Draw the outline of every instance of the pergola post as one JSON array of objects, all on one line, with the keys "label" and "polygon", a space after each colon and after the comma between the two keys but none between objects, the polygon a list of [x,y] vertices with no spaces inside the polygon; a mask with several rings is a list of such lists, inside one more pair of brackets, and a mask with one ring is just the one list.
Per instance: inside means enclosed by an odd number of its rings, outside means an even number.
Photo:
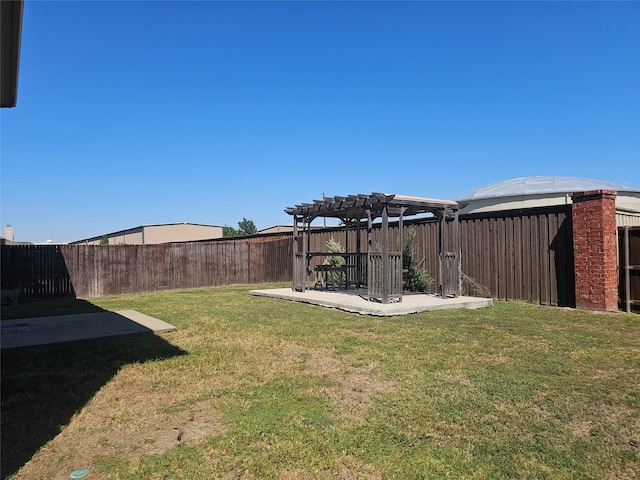
[{"label": "pergola post", "polygon": [[373,248],[372,227],[372,219],[371,210],[369,209],[366,211],[368,224],[367,225],[367,288],[368,300],[371,301],[373,292],[374,291],[373,286],[371,279],[373,274],[374,266],[372,259]]},{"label": "pergola post", "polygon": [[404,245],[404,231],[403,216],[405,209],[401,207],[400,211],[399,220],[399,241],[398,250],[403,253]]},{"label": "pergola post", "polygon": [[381,302],[384,304],[388,303],[389,297],[391,278],[390,274],[389,249],[388,214],[388,206],[384,205],[382,212],[382,283]]},{"label": "pergola post", "polygon": [[305,283],[304,289],[306,289],[306,285],[308,278],[310,267],[310,258],[308,254],[310,250],[310,225],[312,221],[309,217],[305,217],[305,221],[303,227],[303,260],[304,269],[303,267]]},{"label": "pergola post", "polygon": [[361,220],[359,217],[358,221],[356,233],[356,240],[357,246],[356,250],[355,275],[356,273],[355,284],[356,288],[359,288],[361,283],[362,277],[362,269],[361,246]]},{"label": "pergola post", "polygon": [[[458,211],[444,208],[439,217],[439,244],[438,248],[439,258],[439,280],[438,293],[443,298],[452,295],[458,298],[460,289],[460,259]],[[448,238],[446,232],[446,224],[447,216],[453,217],[453,237],[450,242],[451,246],[451,250],[447,252]]]},{"label": "pergola post", "polygon": [[295,291],[304,291],[305,287],[304,280],[304,267],[305,269],[304,255],[300,253],[300,239],[298,223],[300,221],[298,215],[293,215],[293,246],[292,251],[293,259],[292,257],[293,265],[292,263],[293,271],[293,282],[292,289]]},{"label": "pergola post", "polygon": [[405,208],[401,206],[399,213],[399,235],[398,242],[399,240],[398,248],[400,256],[399,260],[399,264],[396,265],[396,271],[395,273],[396,277],[395,281],[401,293],[400,300],[402,299],[403,285],[403,267],[404,235],[404,216]]},{"label": "pergola post", "polygon": [[441,212],[438,216],[439,221],[438,224],[438,263],[439,267],[438,284],[438,292],[440,296],[444,298],[445,284],[444,277],[445,279],[444,258],[444,240],[445,232],[444,232],[446,225],[445,213]]},{"label": "pergola post", "polygon": [[[350,219],[344,218],[343,222],[345,226],[344,230],[345,232],[345,247],[344,245],[345,252],[350,252],[349,243],[349,226],[351,222]],[[345,266],[343,271],[345,284],[347,291],[349,288],[349,267]],[[344,265],[350,264],[348,255],[347,257],[343,257],[344,259]]]},{"label": "pergola post", "polygon": [[454,218],[453,231],[453,250],[455,253],[456,259],[455,263],[456,277],[456,290],[455,295],[456,299],[459,296],[461,288],[461,252],[459,238],[459,223],[458,210],[456,209],[453,214]]}]

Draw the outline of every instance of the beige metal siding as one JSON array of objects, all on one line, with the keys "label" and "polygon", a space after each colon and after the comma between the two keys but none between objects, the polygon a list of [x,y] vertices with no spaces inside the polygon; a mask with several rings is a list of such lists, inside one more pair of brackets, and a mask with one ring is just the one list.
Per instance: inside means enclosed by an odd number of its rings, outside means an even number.
[{"label": "beige metal siding", "polygon": [[[567,205],[572,204],[571,194],[561,193],[553,194],[525,195],[518,196],[490,198],[486,199],[472,200],[460,210],[460,215],[475,213],[500,212],[512,210],[548,207]],[[633,192],[619,192],[616,197],[616,209],[640,215],[640,194]]]},{"label": "beige metal siding", "polygon": [[293,225],[275,225],[277,226],[270,227],[259,231],[258,233],[261,234],[279,233],[283,233],[292,232],[293,230]]},{"label": "beige metal siding", "polygon": [[[110,233],[104,235],[109,239],[109,245],[126,245],[155,244],[177,242],[183,242],[216,239],[223,237],[223,228],[219,226],[206,225],[183,223],[185,224],[178,224],[152,225],[138,227]],[[100,245],[103,236],[98,236],[85,240],[73,242],[73,244]]]},{"label": "beige metal siding", "polygon": [[[501,197],[473,200],[468,202],[469,203],[460,210],[460,215],[475,213],[498,212],[510,210],[537,208],[562,205],[567,205],[571,203],[570,195],[562,193],[560,194],[550,194],[526,195],[507,197]],[[467,202],[462,202],[463,205]]]},{"label": "beige metal siding", "polygon": [[109,239],[109,245],[125,245],[138,244],[142,243],[143,235],[142,229],[135,231],[130,231],[123,233],[119,235],[111,236]]},{"label": "beige metal siding", "polygon": [[640,226],[640,213],[622,212],[616,212],[616,225],[619,227],[629,226],[632,227]]},{"label": "beige metal siding", "polygon": [[[109,245],[124,245],[141,244],[143,236],[142,229],[140,228],[138,229],[134,229],[123,232],[119,232],[116,234],[108,234],[104,235],[108,238]],[[81,243],[88,245],[101,245],[102,237]]]},{"label": "beige metal siding", "polygon": [[144,244],[156,244],[174,242],[180,242],[204,240],[219,238],[223,237],[223,231],[222,227],[216,226],[199,225],[191,224],[173,224],[169,225],[156,225],[144,227]]}]

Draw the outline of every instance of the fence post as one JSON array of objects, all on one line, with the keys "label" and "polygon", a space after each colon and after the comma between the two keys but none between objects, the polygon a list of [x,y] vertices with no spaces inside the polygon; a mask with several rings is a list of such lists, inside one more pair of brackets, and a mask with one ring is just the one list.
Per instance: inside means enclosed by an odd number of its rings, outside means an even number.
[{"label": "fence post", "polygon": [[616,192],[609,190],[599,190],[573,194],[572,216],[576,285],[576,307],[600,310],[618,310],[617,244],[617,235],[615,209]]}]

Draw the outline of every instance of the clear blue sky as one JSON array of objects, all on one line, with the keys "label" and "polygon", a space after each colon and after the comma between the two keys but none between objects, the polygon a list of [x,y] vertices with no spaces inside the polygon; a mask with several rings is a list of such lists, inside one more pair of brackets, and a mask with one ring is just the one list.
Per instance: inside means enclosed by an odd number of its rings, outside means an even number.
[{"label": "clear blue sky", "polygon": [[292,221],[283,208],[326,196],[384,192],[449,199],[465,191],[497,181],[528,175],[566,175],[608,180],[640,188],[640,2],[341,2],[25,1],[17,108],[1,110],[1,223],[13,225],[16,240],[65,242],[145,224],[188,222],[235,226],[244,216],[253,220],[259,229]]}]

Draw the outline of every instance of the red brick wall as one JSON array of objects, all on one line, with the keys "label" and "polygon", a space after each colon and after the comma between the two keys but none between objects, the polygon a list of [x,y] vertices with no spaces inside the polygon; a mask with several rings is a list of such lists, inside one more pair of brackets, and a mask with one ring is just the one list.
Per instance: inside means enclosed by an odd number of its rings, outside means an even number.
[{"label": "red brick wall", "polygon": [[573,230],[576,298],[576,307],[599,310],[618,310],[617,259],[617,238],[615,204],[616,192],[608,190],[599,190],[573,194],[572,218]]}]

